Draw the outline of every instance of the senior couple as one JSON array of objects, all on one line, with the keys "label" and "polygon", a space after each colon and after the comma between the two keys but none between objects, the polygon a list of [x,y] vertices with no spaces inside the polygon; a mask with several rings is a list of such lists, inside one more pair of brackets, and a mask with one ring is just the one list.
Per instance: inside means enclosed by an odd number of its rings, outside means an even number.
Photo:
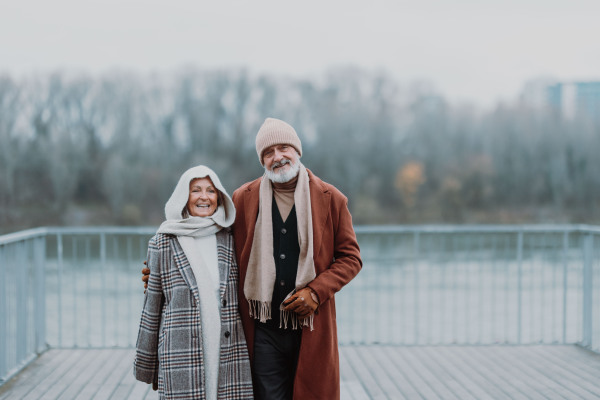
[{"label": "senior couple", "polygon": [[256,151],[265,171],[263,176],[238,188],[231,199],[215,173],[205,166],[194,167],[183,174],[165,207],[166,219],[149,243],[147,286],[137,343],[134,371],[137,380],[153,384],[164,399],[335,399],[340,397],[339,363],[334,295],[360,271],[362,262],[345,196],[333,186],[320,180],[300,162],[302,151],[301,141],[293,127],[281,120],[267,117],[256,136]]}]

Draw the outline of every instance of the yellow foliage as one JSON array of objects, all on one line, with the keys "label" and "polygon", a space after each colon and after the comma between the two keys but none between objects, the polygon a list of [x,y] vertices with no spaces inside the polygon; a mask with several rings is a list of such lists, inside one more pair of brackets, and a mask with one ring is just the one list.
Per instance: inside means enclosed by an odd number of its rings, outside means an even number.
[{"label": "yellow foliage", "polygon": [[400,193],[404,203],[407,207],[411,208],[415,205],[418,191],[421,185],[426,182],[424,167],[422,163],[414,161],[410,161],[402,166],[396,173],[395,186]]}]

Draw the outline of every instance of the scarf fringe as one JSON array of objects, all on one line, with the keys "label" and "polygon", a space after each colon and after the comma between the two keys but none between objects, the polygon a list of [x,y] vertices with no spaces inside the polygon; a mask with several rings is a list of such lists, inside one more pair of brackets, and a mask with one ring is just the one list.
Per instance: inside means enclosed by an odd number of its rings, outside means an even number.
[{"label": "scarf fringe", "polygon": [[251,317],[259,320],[263,323],[270,319],[271,319],[271,302],[267,301],[252,300],[248,300],[249,306],[249,312]]},{"label": "scarf fringe", "polygon": [[314,319],[314,313],[307,318],[302,319],[298,318],[297,314],[293,312],[280,309],[280,324],[279,328],[287,329],[288,323],[288,319],[291,324],[292,330],[296,330],[300,328],[301,329],[304,325],[309,327],[312,332],[314,329],[313,323]]},{"label": "scarf fringe", "polygon": [[[276,269],[273,254],[273,240],[272,207],[273,191],[272,184],[265,173],[260,181],[259,192],[259,209],[254,231],[254,238],[251,245],[243,291],[246,299],[269,299],[268,303],[263,300],[250,300],[250,316],[263,322],[271,318],[270,303],[272,298],[276,275]],[[312,213],[310,195],[309,175],[307,170],[301,162],[294,197],[294,204],[296,208],[298,228],[298,243],[300,247],[300,251],[295,282],[295,288],[305,288],[316,276],[313,251],[314,249],[312,225]],[[295,314],[286,317],[282,315],[282,320],[286,326],[291,323],[294,330],[308,325],[313,330],[313,318],[309,317],[300,322]]]}]

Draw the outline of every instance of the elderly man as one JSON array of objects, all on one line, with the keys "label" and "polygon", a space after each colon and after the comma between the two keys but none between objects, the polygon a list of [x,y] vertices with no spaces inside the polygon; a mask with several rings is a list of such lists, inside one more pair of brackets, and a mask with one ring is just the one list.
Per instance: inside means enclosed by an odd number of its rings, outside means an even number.
[{"label": "elderly man", "polygon": [[251,358],[256,398],[263,399],[335,399],[340,397],[339,362],[334,294],[355,277],[362,267],[360,253],[347,204],[347,198],[333,186],[322,181],[300,162],[302,151],[301,141],[293,127],[281,120],[268,117],[259,130],[256,139],[256,148],[259,160],[266,170],[263,177],[245,184],[234,192],[233,199],[237,213],[233,228],[237,261],[240,269],[240,309]]}]

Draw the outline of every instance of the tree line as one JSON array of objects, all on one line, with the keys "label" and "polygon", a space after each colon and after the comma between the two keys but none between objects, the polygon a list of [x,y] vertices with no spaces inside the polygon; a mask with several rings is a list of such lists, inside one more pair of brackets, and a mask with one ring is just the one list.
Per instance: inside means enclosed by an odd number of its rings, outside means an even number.
[{"label": "tree line", "polygon": [[579,222],[592,223],[600,221],[600,127],[590,118],[565,119],[555,110],[533,109],[517,101],[485,111],[473,105],[452,105],[424,83],[401,85],[389,75],[348,68],[332,70],[312,79],[252,74],[244,70],[181,70],[176,73],[139,75],[132,72],[114,72],[99,76],[62,72],[17,78],[8,75],[0,76],[0,223],[2,232],[42,225],[158,225],[163,218],[163,207],[182,171],[194,165],[206,164],[215,170],[230,193],[241,184],[262,174],[254,143],[256,132],[267,115],[291,122],[302,139],[304,165],[348,195],[350,208],[356,224]]}]

